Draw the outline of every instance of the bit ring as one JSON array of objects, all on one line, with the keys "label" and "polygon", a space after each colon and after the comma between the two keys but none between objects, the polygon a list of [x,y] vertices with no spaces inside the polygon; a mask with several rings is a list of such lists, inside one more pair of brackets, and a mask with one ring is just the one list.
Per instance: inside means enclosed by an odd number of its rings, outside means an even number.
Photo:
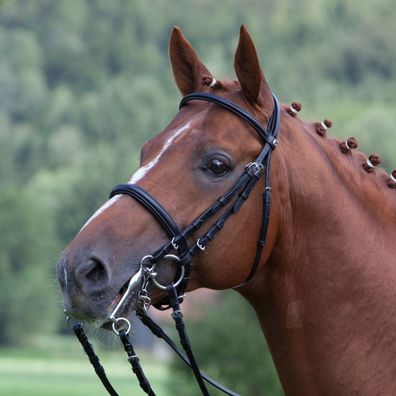
[{"label": "bit ring", "polygon": [[[122,329],[123,327],[122,322],[125,322],[126,326],[126,328],[125,333],[128,334],[131,328],[131,324],[129,320],[123,317],[120,317],[113,320],[115,321],[112,324],[112,328],[116,335],[119,335],[119,333]],[[121,325],[120,323],[121,321]]]},{"label": "bit ring", "polygon": [[[177,281],[174,285],[174,287],[175,287],[179,286],[183,279],[184,278],[185,270],[184,266],[181,266],[181,273],[179,278]],[[155,278],[156,277],[151,277],[152,280],[155,286],[162,290],[167,290],[167,287],[159,283]],[[180,262],[180,258],[178,256],[170,254],[164,256],[164,260],[165,258],[169,258],[173,259],[176,263]]]}]

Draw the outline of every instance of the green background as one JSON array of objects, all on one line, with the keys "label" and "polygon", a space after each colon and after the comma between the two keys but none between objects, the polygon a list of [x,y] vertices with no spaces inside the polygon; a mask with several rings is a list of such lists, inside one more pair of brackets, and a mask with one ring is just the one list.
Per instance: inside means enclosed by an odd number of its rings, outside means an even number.
[{"label": "green background", "polygon": [[[129,178],[138,165],[139,149],[144,141],[161,131],[177,111],[179,94],[173,82],[167,55],[168,38],[173,25],[180,25],[203,61],[217,78],[234,78],[233,57],[241,24],[246,24],[254,39],[267,80],[282,102],[301,101],[303,105],[302,117],[314,121],[330,118],[335,122],[330,134],[345,138],[355,135],[365,153],[380,152],[388,172],[394,167],[396,80],[396,9],[392,1],[344,0],[185,1],[89,0],[7,0],[0,3],[0,344],[0,393],[6,395],[96,395],[103,393],[78,347],[67,335],[54,269],[59,254],[93,211],[105,201],[112,186]],[[194,346],[206,371],[245,395],[275,395],[282,394],[253,313],[238,297],[229,292],[223,294],[216,309],[210,306],[203,320],[189,323]],[[159,395],[196,395],[197,391],[191,377],[170,360],[163,361],[143,352]],[[136,386],[122,355],[113,341],[97,344],[121,394],[132,394]],[[215,322],[221,313],[221,323]]]}]

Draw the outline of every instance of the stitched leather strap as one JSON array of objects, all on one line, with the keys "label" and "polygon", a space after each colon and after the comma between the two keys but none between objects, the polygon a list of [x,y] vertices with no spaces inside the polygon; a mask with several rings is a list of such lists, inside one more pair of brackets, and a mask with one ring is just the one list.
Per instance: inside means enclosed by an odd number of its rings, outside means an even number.
[{"label": "stitched leather strap", "polygon": [[145,393],[150,396],[156,396],[154,392],[151,387],[150,383],[146,377],[140,364],[139,356],[137,356],[133,346],[129,337],[125,330],[120,330],[119,335],[120,339],[124,347],[124,349],[127,354],[129,362],[132,368],[133,373],[135,374],[139,382],[140,386]]},{"label": "stitched leather strap", "polygon": [[92,346],[89,341],[84,331],[81,323],[80,322],[73,325],[73,330],[75,334],[82,346],[89,359],[89,360],[95,371],[95,372],[105,388],[111,396],[118,396],[118,394],[112,386],[107,377],[104,369],[100,362],[98,357],[94,351]]},{"label": "stitched leather strap", "polygon": [[226,109],[246,122],[251,125],[266,143],[270,144],[272,148],[276,147],[275,135],[270,134],[268,130],[261,125],[253,116],[242,108],[236,105],[232,102],[226,99],[216,95],[209,93],[200,92],[202,93],[192,93],[187,95],[183,97],[178,108],[182,108],[187,102],[194,100],[202,100],[214,103]]},{"label": "stitched leather strap", "polygon": [[[176,344],[173,341],[157,323],[155,323],[153,319],[143,312],[137,312],[139,318],[145,326],[147,326],[153,334],[159,338],[164,340],[169,346],[180,358],[185,364],[191,368],[190,362],[188,358],[184,353],[180,351]],[[216,381],[203,372],[201,371],[200,373],[204,380],[209,383],[213,386],[227,395],[232,396],[240,396],[239,394],[231,390],[220,384]]]},{"label": "stitched leather strap", "polygon": [[134,184],[120,184],[113,188],[110,194],[110,198],[116,195],[123,194],[127,195],[134,199],[138,202],[150,212],[162,226],[166,231],[171,238],[180,234],[180,229],[168,213],[157,200],[152,197],[149,193],[138,186]]}]

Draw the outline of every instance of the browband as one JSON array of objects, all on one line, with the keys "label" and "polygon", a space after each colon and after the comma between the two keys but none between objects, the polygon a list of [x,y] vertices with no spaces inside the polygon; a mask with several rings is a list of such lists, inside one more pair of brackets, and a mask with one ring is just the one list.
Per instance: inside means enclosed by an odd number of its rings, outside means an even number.
[{"label": "browband", "polygon": [[[229,100],[210,93],[200,92],[202,93],[192,93],[185,96],[182,99],[179,106],[180,110],[187,102],[194,100],[202,100],[214,103],[226,109],[252,126],[262,139],[269,144],[274,149],[277,143],[276,138],[280,123],[280,119],[279,104],[277,99],[273,94],[274,104],[274,110],[273,112],[276,116],[269,121],[268,127],[272,132],[270,133],[249,113]],[[278,127],[274,130],[272,130],[271,126],[271,122]]]}]

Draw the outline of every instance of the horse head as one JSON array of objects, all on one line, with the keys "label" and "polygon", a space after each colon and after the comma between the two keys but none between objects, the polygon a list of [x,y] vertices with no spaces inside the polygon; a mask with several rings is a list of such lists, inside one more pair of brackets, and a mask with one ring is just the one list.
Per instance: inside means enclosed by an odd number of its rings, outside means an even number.
[{"label": "horse head", "polygon": [[[191,100],[183,106],[166,128],[158,135],[145,143],[141,151],[141,167],[134,173],[129,182],[146,192],[162,206],[181,230],[185,229],[221,196],[225,194],[244,174],[247,164],[254,160],[263,148],[263,140],[248,123],[214,103]],[[142,259],[169,241],[169,236],[148,210],[138,202],[125,195],[115,195],[100,208],[87,222],[63,253],[58,265],[58,277],[62,290],[65,308],[68,313],[77,317],[105,322],[125,292],[131,277],[139,271]],[[183,96],[195,93],[210,93],[230,101],[254,116],[259,123],[266,126],[274,109],[273,96],[261,69],[253,42],[245,27],[241,28],[239,43],[235,55],[235,70],[239,81],[217,81],[199,59],[193,48],[183,35],[179,28],[175,27],[171,36],[169,49],[170,59],[176,83]],[[260,226],[262,192],[264,187],[260,184],[252,193],[248,204],[244,205],[236,215],[230,217],[221,233],[221,237],[215,238],[205,250],[201,249],[192,259],[193,264],[186,291],[190,291],[202,287],[217,289],[231,288],[242,283],[250,273],[256,250],[257,237]],[[160,284],[169,284],[178,277],[177,268],[172,259],[164,256],[156,266],[157,279]],[[273,212],[269,229],[267,246],[260,264],[265,261],[274,239],[276,224],[276,211]],[[222,209],[210,222],[203,224],[200,232],[192,232],[186,240],[187,244],[196,243],[197,239],[227,209]],[[153,304],[157,302],[165,295],[161,289],[150,287],[150,298]]]}]

